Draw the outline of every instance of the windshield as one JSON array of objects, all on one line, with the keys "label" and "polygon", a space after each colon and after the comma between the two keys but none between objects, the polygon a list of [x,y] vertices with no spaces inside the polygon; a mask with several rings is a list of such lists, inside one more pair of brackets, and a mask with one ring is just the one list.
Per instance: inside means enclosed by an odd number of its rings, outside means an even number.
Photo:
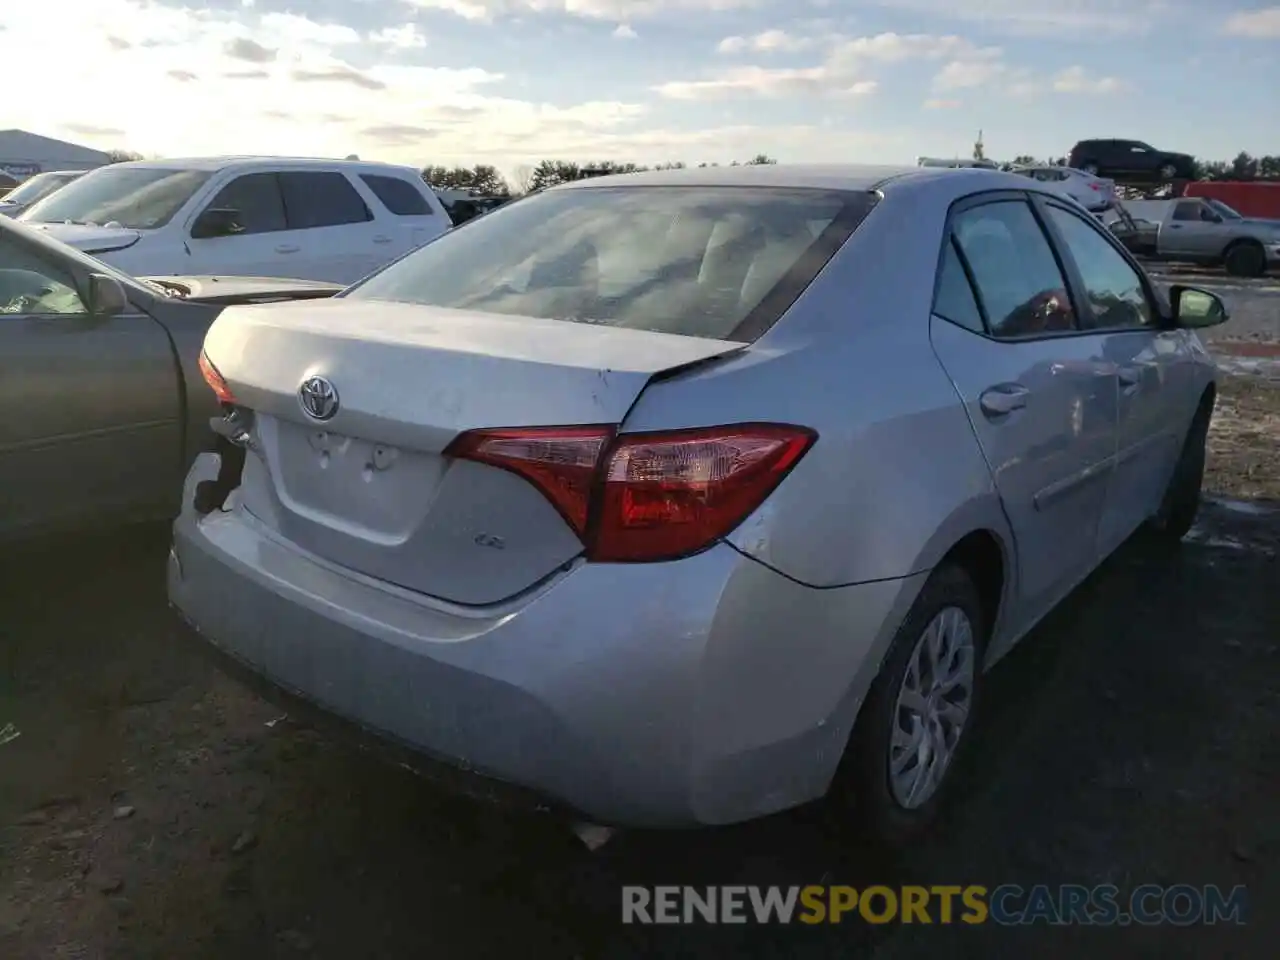
[{"label": "windshield", "polygon": [[75,178],[74,174],[42,173],[28,179],[8,193],[3,199],[16,203],[31,204],[45,197]]},{"label": "windshield", "polygon": [[1207,202],[1215,211],[1225,219],[1237,220],[1243,219],[1242,215],[1226,204],[1216,199],[1208,199]]},{"label": "windshield", "polygon": [[206,171],[121,166],[100,168],[76,180],[30,207],[18,217],[23,221],[103,225],[114,222],[131,229],[151,229],[164,226],[209,178],[211,173]]},{"label": "windshield", "polygon": [[509,204],[449,232],[342,294],[355,299],[382,299],[458,309],[622,327],[718,339],[750,339],[767,329],[793,302],[875,204],[873,194],[785,188],[601,186],[547,192]]}]

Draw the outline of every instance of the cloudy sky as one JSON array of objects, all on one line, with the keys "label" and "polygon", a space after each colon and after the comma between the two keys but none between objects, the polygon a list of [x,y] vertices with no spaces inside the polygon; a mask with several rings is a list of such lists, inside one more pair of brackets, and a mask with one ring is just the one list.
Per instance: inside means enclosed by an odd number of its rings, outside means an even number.
[{"label": "cloudy sky", "polygon": [[1227,159],[1240,150],[1279,154],[1280,8],[1254,0],[381,0],[210,0],[198,9],[174,0],[16,0],[0,10],[5,124],[90,145],[165,156],[231,153],[346,155],[416,164],[494,162],[509,173],[540,158],[725,161],[764,151],[785,161],[911,162],[918,155],[967,155],[980,127],[991,157],[1060,155],[1080,138],[1111,135],[1145,139],[1163,148]]}]

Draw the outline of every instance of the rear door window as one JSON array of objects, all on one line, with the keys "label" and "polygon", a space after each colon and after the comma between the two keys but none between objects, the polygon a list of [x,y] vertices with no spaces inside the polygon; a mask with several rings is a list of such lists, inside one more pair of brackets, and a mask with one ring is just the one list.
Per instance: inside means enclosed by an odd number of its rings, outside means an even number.
[{"label": "rear door window", "polygon": [[1074,330],[1077,326],[1075,312],[1066,283],[1051,246],[1031,208],[1024,200],[1008,200],[988,203],[965,210],[954,218],[952,228],[953,236],[972,273],[978,297],[993,335],[1004,338],[1033,336]]},{"label": "rear door window", "polygon": [[1200,204],[1194,201],[1187,202],[1180,202],[1175,205],[1172,217],[1175,221],[1200,221]]},{"label": "rear door window", "polygon": [[393,216],[427,216],[433,213],[429,203],[419,190],[404,180],[396,177],[365,174],[360,177]]},{"label": "rear door window", "polygon": [[345,175],[336,172],[314,171],[290,171],[278,173],[289,229],[308,229],[367,222],[373,219],[367,205]]},{"label": "rear door window", "polygon": [[939,272],[937,291],[935,296],[934,313],[944,319],[978,333],[985,332],[983,319],[972,287],[956,248],[956,241],[952,237],[945,246]]},{"label": "rear door window", "polygon": [[244,228],[240,235],[273,232],[287,229],[284,203],[275,173],[253,173],[237,177],[221,189],[204,209],[233,209],[239,212],[238,221]]}]

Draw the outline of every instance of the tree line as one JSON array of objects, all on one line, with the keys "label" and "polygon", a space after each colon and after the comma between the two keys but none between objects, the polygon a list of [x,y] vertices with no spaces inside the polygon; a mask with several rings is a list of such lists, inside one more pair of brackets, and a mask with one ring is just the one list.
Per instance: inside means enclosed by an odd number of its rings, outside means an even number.
[{"label": "tree line", "polygon": [[[562,160],[543,160],[534,165],[517,168],[512,183],[507,181],[494,165],[459,166],[427,165],[421,169],[422,178],[435,189],[465,190],[479,195],[501,197],[516,195],[589,176],[650,170],[681,169],[689,166],[683,162],[660,163],[651,166],[613,161],[586,163]],[[1196,179],[1214,181],[1233,180],[1280,180],[1280,155],[1254,156],[1243,150],[1230,161],[1196,160]],[[1030,155],[1021,155],[1013,159],[1014,164],[1046,164],[1066,166],[1066,157],[1040,159]],[[142,159],[142,155],[126,150],[111,150],[109,154],[111,163]],[[730,166],[774,164],[777,160],[763,153],[748,160],[731,162]],[[698,163],[697,167],[720,166],[715,163]]]},{"label": "tree line", "polygon": [[[487,196],[507,196],[521,194],[590,176],[638,172],[650,170],[684,169],[689,165],[680,161],[661,163],[650,166],[627,162],[605,161],[581,163],[563,160],[542,160],[538,164],[517,169],[514,183],[509,184],[493,166],[484,164],[451,167],[427,165],[421,171],[424,180],[435,189],[464,190]],[[777,160],[763,153],[744,161],[733,161],[729,166],[777,164]],[[696,165],[703,168],[720,164],[706,162]]]}]

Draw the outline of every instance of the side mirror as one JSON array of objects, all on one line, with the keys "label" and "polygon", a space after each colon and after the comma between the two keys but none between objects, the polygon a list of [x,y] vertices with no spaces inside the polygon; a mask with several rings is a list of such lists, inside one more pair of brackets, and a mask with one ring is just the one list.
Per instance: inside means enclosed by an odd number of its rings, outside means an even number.
[{"label": "side mirror", "polygon": [[1216,326],[1226,322],[1229,318],[1229,314],[1224,303],[1218,296],[1197,288],[1179,285],[1172,285],[1170,291],[1174,327],[1188,329],[1200,329]]},{"label": "side mirror", "polygon": [[128,308],[128,298],[123,286],[113,277],[102,274],[90,274],[88,286],[88,308],[91,315],[104,318],[120,314]]},{"label": "side mirror", "polygon": [[232,208],[209,208],[202,212],[193,223],[191,233],[192,239],[205,239],[229,236],[244,232],[244,228],[240,220],[240,211]]}]

